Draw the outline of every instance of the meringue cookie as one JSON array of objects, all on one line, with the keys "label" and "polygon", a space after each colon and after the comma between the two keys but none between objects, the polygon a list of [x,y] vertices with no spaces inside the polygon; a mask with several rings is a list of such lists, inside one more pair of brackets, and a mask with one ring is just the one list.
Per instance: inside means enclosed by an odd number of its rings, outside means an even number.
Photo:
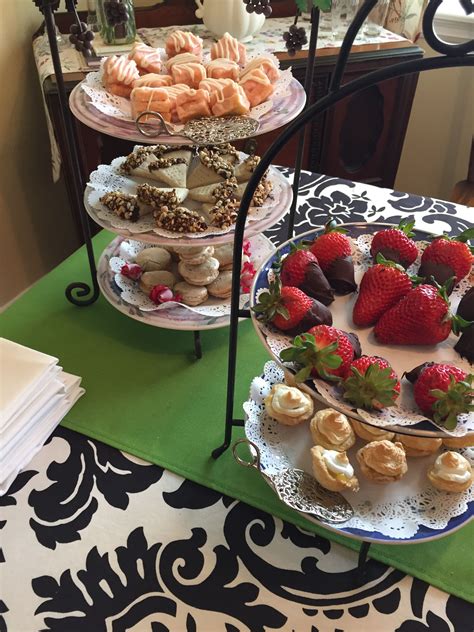
[{"label": "meringue cookie", "polygon": [[310,422],[310,428],[313,440],[316,445],[320,445],[329,450],[344,451],[353,446],[355,442],[355,434],[346,416],[336,410],[328,408],[318,411]]},{"label": "meringue cookie", "polygon": [[362,439],[368,442],[386,440],[393,440],[395,435],[394,433],[377,427],[354,420],[351,420],[351,424],[356,435]]},{"label": "meringue cookie", "polygon": [[362,472],[366,478],[373,482],[380,483],[394,482],[402,478],[407,471],[407,465],[405,452],[402,444],[398,442],[393,443],[386,440],[374,441],[367,444],[357,452],[357,459],[360,465]]},{"label": "meringue cookie", "polygon": [[407,456],[416,457],[421,457],[430,455],[438,451],[442,444],[442,439],[434,438],[426,438],[417,436],[413,436],[401,434],[395,434],[395,441],[400,442],[403,446]]},{"label": "meringue cookie", "polygon": [[311,451],[313,474],[316,479],[322,486],[331,491],[339,492],[344,490],[359,491],[359,484],[358,480],[354,474],[354,469],[350,463],[345,451],[328,450],[318,445],[312,448]]},{"label": "meringue cookie", "polygon": [[294,387],[290,387],[284,384],[274,384],[270,393],[264,400],[267,413],[273,418],[286,425],[297,425],[309,419],[313,412],[313,402],[312,398],[304,393],[299,389]]},{"label": "meringue cookie", "polygon": [[465,457],[458,453],[451,451],[440,454],[427,474],[428,478],[435,488],[440,490],[450,492],[461,492],[469,488],[474,479],[471,465]]}]

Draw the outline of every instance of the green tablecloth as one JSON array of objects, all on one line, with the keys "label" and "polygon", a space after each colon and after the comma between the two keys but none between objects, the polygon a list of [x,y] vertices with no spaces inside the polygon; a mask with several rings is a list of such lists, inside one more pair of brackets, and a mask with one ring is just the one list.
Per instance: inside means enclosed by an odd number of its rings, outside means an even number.
[{"label": "green tablecloth", "polygon": [[[79,308],[68,303],[64,296],[64,288],[72,281],[88,281],[85,251],[81,249],[40,281],[2,315],[2,336],[58,357],[66,371],[82,376],[86,393],[62,423],[67,427],[165,467],[188,478],[227,494],[352,548],[359,548],[357,542],[313,525],[281,503],[255,471],[238,467],[228,452],[215,462],[210,456],[211,451],[222,442],[225,401],[228,329],[208,331],[202,334],[204,357],[197,362],[193,356],[193,336],[191,332],[178,332],[154,328],[130,319],[118,312],[101,297],[91,307]],[[474,571],[472,561],[474,527],[472,523],[442,540],[414,545],[374,545],[371,549],[372,556],[458,596],[474,601]],[[250,321],[239,325],[238,377],[236,388],[236,414],[241,415],[241,403],[246,399],[251,379],[260,372],[268,356],[256,336]],[[110,233],[102,232],[94,239],[95,251],[99,254],[111,238]],[[244,432],[239,428],[234,435],[239,436]]]}]

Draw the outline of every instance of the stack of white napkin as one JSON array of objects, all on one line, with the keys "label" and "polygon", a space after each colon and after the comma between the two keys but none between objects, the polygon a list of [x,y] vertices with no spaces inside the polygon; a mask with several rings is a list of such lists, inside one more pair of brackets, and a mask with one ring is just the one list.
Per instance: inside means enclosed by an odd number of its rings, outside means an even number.
[{"label": "stack of white napkin", "polygon": [[65,373],[58,364],[58,359],[23,346],[0,337],[0,496],[6,492],[18,473],[25,468],[66,414],[85,391],[80,386],[81,378]]}]

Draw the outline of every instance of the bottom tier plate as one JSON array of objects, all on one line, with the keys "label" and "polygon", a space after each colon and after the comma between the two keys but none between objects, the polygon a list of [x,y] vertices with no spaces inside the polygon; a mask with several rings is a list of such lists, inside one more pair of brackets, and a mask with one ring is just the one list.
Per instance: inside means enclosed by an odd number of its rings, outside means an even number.
[{"label": "bottom tier plate", "polygon": [[[145,311],[136,306],[131,304],[122,298],[122,290],[114,280],[115,273],[111,270],[109,263],[110,259],[118,255],[123,238],[118,236],[104,249],[100,257],[97,268],[97,277],[100,290],[108,302],[120,312],[131,318],[152,326],[168,329],[191,331],[222,328],[229,325],[230,315],[221,316],[200,314],[184,306],[178,306],[164,310],[150,311]],[[263,235],[256,235],[250,239],[255,267],[259,266],[262,260],[269,256],[274,250],[272,243]],[[230,299],[228,299],[229,307],[230,314]]]},{"label": "bottom tier plate", "polygon": [[[353,507],[356,514],[348,521],[340,525],[330,525],[319,521],[308,514],[303,514],[307,519],[328,529],[356,539],[387,544],[407,544],[437,539],[455,531],[472,520],[474,516],[474,484],[465,492],[452,494],[436,490],[428,481],[425,473],[437,455],[420,458],[408,458],[408,472],[400,481],[380,486],[366,480],[360,472],[355,456],[356,451],[366,443],[357,438],[356,445],[347,452],[360,483],[360,491],[343,494]],[[266,414],[263,400],[273,384],[283,382],[283,370],[274,362],[267,362],[262,376],[256,377],[252,382],[249,400],[244,404],[246,437],[259,447],[262,470],[271,473],[288,468],[299,468],[312,473],[310,451],[313,444],[308,422],[290,428],[278,423]],[[474,464],[474,449],[469,448],[460,451]]]}]

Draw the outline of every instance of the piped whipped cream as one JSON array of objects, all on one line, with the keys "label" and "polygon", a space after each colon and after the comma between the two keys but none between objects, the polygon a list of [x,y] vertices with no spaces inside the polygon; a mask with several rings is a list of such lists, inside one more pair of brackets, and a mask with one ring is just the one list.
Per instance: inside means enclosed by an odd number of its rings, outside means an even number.
[{"label": "piped whipped cream", "polygon": [[322,454],[323,459],[329,471],[334,474],[341,474],[348,478],[352,478],[354,475],[354,470],[350,463],[347,454],[332,450],[325,450]]},{"label": "piped whipped cream", "polygon": [[452,452],[447,452],[440,455],[436,460],[433,467],[432,472],[434,476],[443,480],[459,483],[466,483],[471,477],[471,468],[469,462],[462,455]]}]

